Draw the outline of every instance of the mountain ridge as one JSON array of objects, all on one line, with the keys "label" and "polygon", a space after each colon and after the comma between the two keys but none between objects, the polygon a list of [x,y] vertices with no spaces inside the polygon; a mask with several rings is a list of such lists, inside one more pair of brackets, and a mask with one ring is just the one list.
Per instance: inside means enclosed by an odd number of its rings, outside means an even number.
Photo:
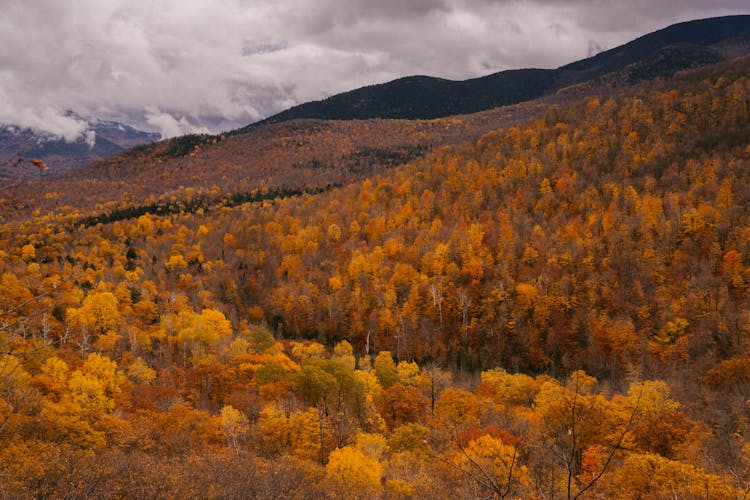
[{"label": "mountain ridge", "polygon": [[[555,69],[526,68],[509,70],[466,80],[451,80],[422,75],[408,76],[384,83],[366,86],[329,97],[325,99],[301,104],[250,125],[250,127],[298,118],[331,119],[339,120],[380,118],[429,119],[476,112],[503,105],[519,103],[548,95],[566,87],[621,72],[620,78],[633,82],[657,76],[668,76],[680,70],[713,63],[750,52],[750,15],[739,15],[696,20],[675,24],[637,38],[627,43],[585,59],[573,62]],[[249,127],[238,129],[240,133]]]}]

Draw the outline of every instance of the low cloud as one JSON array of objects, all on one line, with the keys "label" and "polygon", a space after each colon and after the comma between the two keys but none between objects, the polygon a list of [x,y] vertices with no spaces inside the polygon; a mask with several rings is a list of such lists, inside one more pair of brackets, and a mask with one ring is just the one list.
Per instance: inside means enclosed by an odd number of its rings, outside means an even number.
[{"label": "low cloud", "polygon": [[96,132],[93,130],[87,130],[84,134],[84,142],[89,146],[87,147],[92,148],[95,146],[96,138]]},{"label": "low cloud", "polygon": [[145,115],[146,123],[159,132],[164,139],[187,134],[196,133],[211,133],[208,128],[191,124],[184,115],[178,120],[170,114],[154,110]]},{"label": "low cloud", "polygon": [[0,124],[10,124],[21,129],[31,129],[40,135],[52,138],[61,138],[69,142],[75,141],[83,136],[87,131],[89,125],[86,121],[68,115],[61,110],[50,107],[34,107],[18,108],[7,102],[1,102],[0,107]]},{"label": "low cloud", "polygon": [[710,3],[700,0],[605,2],[598,0],[384,0],[376,3],[369,0],[234,0],[218,3],[207,0],[160,0],[148,3],[119,0],[82,0],[73,4],[56,0],[5,0],[0,18],[0,122],[30,128],[70,140],[84,136],[87,122],[66,112],[72,110],[82,117],[121,120],[142,129],[158,131],[166,137],[189,132],[222,131],[247,124],[291,106],[369,84],[385,82],[405,75],[425,74],[461,80],[506,69],[526,67],[556,67],[625,42],[643,34],[688,19],[746,12],[746,0],[718,0]]}]

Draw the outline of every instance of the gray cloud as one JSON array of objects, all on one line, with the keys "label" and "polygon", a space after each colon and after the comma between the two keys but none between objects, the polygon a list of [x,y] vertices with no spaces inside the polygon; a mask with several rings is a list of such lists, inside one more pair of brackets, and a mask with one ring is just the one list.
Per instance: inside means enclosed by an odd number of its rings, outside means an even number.
[{"label": "gray cloud", "polygon": [[690,0],[574,1],[548,0],[322,0],[156,0],[142,3],[125,0],[82,0],[72,3],[55,0],[3,0],[3,14],[0,18],[0,122],[29,127],[71,140],[86,133],[86,122],[65,112],[71,110],[82,116],[118,120],[168,136],[195,131],[218,131],[244,125],[290,106],[368,84],[384,82],[404,75],[423,74],[461,79],[517,67],[556,67],[681,20],[746,12],[746,0]]}]

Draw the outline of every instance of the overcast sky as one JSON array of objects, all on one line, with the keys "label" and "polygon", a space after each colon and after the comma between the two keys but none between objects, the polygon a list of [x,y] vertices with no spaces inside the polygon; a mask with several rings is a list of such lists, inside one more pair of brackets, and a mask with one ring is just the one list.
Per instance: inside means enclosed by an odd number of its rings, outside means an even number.
[{"label": "overcast sky", "polygon": [[65,113],[69,109],[82,116],[117,120],[168,136],[197,131],[222,131],[247,124],[291,106],[369,84],[385,82],[406,75],[423,74],[461,80],[511,68],[532,67],[553,68],[615,46],[646,33],[684,20],[750,12],[747,0],[199,0],[0,0],[0,121],[73,139],[85,131],[86,124]]}]

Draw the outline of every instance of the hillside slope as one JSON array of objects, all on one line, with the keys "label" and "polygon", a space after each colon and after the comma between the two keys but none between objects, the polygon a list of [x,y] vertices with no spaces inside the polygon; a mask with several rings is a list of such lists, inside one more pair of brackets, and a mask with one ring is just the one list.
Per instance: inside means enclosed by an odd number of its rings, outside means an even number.
[{"label": "hillside slope", "polygon": [[24,218],[33,210],[62,210],[90,211],[98,204],[110,210],[168,202],[171,198],[183,199],[187,189],[195,196],[211,198],[210,203],[259,189],[284,190],[318,190],[327,186],[344,184],[377,174],[425,155],[438,147],[472,140],[491,130],[519,123],[544,111],[548,105],[544,103],[528,103],[461,117],[430,121],[378,120],[346,122],[340,121],[302,120],[253,128],[244,133],[217,137],[187,136],[131,149],[72,171],[38,177],[11,178],[0,182],[0,215],[7,218]]},{"label": "hillside slope", "polygon": [[[128,253],[121,234],[140,256],[133,263],[166,290],[178,283],[164,263],[189,248],[200,248],[201,258],[179,272],[202,283],[236,320],[256,304],[281,335],[339,339],[343,334],[360,351],[367,341],[414,359],[450,359],[474,365],[500,361],[529,370],[569,370],[580,365],[615,377],[628,361],[649,367],[678,348],[702,360],[742,354],[743,344],[722,335],[717,321],[736,316],[746,306],[744,226],[750,223],[745,207],[748,115],[748,58],[662,83],[660,88],[604,101],[594,98],[569,109],[549,108],[543,116],[521,127],[497,131],[455,149],[442,149],[404,167],[318,195],[226,203],[212,206],[194,203],[202,192],[186,186],[161,199],[145,198],[164,211],[127,212],[137,198],[126,180],[116,174],[120,198],[90,206],[88,200],[34,217],[8,219],[3,245],[11,261],[32,240],[48,272],[55,272],[60,249],[44,249],[51,239],[36,240],[31,233],[59,218],[85,225],[49,227],[78,266],[94,266],[107,276],[110,264],[79,253],[85,248],[97,248],[96,239],[106,238],[115,259]],[[629,354],[606,354],[590,343],[600,315],[632,323],[636,333]],[[676,305],[660,296],[698,300],[695,290],[711,295],[714,306],[730,308],[715,316],[696,303]],[[158,237],[138,229],[143,215],[165,224]],[[435,317],[433,288],[441,292],[444,308],[442,319]],[[281,146],[307,154],[307,145],[280,138]],[[689,323],[677,334],[667,332],[678,318]],[[200,224],[209,232],[196,238]],[[306,165],[314,178],[318,166]]]}]

